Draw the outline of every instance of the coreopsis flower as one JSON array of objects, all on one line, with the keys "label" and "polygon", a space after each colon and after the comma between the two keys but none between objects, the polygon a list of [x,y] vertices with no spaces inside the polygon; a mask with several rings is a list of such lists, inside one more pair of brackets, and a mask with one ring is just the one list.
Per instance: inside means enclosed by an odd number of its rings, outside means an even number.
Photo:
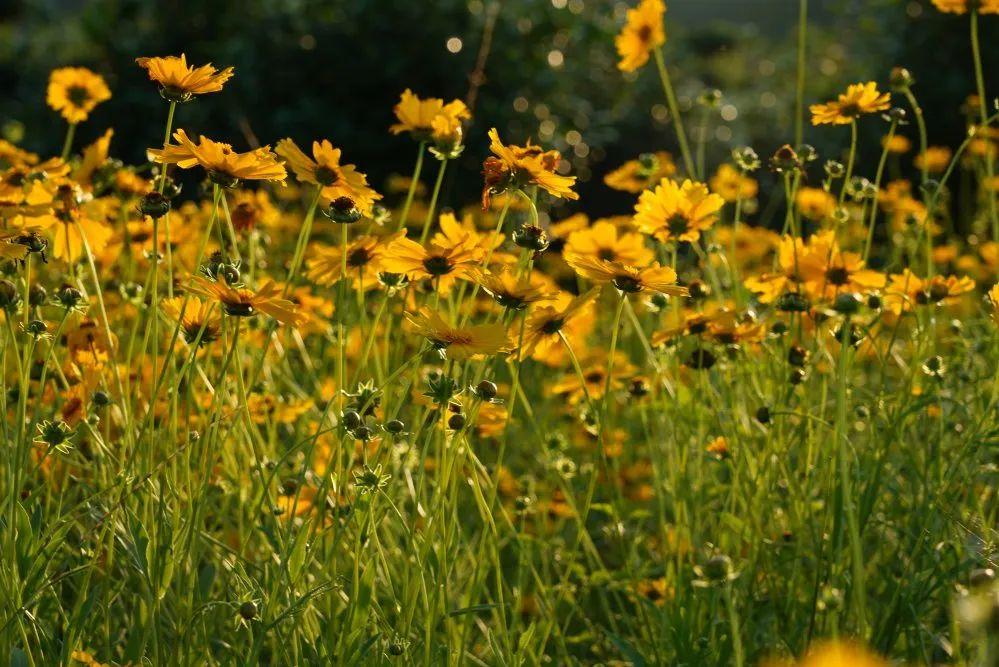
[{"label": "coreopsis flower", "polygon": [[246,231],[261,227],[268,227],[276,223],[280,216],[279,210],[274,206],[269,195],[266,190],[255,190],[241,189],[234,193],[229,205],[231,220],[236,231]]},{"label": "coreopsis flower", "polygon": [[592,305],[599,292],[599,288],[594,288],[577,297],[559,300],[553,305],[543,305],[536,308],[526,316],[521,353],[525,356],[539,356],[547,358],[555,347],[561,347],[561,336],[563,335],[570,339],[580,332],[579,324],[586,326],[587,312],[592,310]]},{"label": "coreopsis flower", "polygon": [[474,279],[500,306],[513,310],[521,310],[536,302],[551,300],[554,296],[548,285],[530,276],[517,276],[513,272],[504,269],[496,273],[475,270]]},{"label": "coreopsis flower", "polygon": [[925,169],[928,173],[938,174],[944,172],[950,163],[953,154],[950,148],[943,146],[930,146],[924,151],[919,153],[915,158],[914,163],[917,169]]},{"label": "coreopsis flower", "polygon": [[446,247],[431,243],[426,247],[408,238],[400,237],[390,244],[386,249],[382,259],[383,270],[391,273],[404,274],[411,280],[438,280],[438,288],[445,291],[456,279],[469,279],[480,261],[482,253],[481,248],[464,244]]},{"label": "coreopsis flower", "polygon": [[989,291],[987,295],[988,301],[991,307],[991,315],[994,322],[999,326],[999,284],[995,284]]},{"label": "coreopsis flower", "polygon": [[841,251],[835,239],[835,232],[830,230],[817,234],[812,241],[814,246],[830,248],[828,252],[811,252],[799,262],[799,273],[805,285],[806,291],[816,299],[832,300],[839,294],[845,292],[857,292],[865,294],[884,287],[887,278],[881,273],[867,268],[859,253]]},{"label": "coreopsis flower", "polygon": [[872,82],[852,84],[848,87],[846,92],[838,96],[837,100],[810,106],[813,125],[828,124],[843,125],[855,121],[859,116],[886,110],[890,107],[890,93],[880,93],[876,83]]},{"label": "coreopsis flower", "polygon": [[660,182],[663,178],[672,177],[677,170],[671,154],[664,151],[642,154],[637,159],[626,162],[605,176],[604,183],[609,187],[613,189],[637,194],[650,187]]},{"label": "coreopsis flower", "polygon": [[831,641],[822,643],[809,649],[804,658],[798,663],[797,667],[889,667],[890,663],[860,645],[844,641]]},{"label": "coreopsis flower", "polygon": [[836,197],[822,188],[800,187],[795,196],[795,202],[799,210],[804,217],[815,221],[821,221],[830,218],[836,210],[838,203]]},{"label": "coreopsis flower", "polygon": [[757,196],[758,190],[758,184],[756,180],[745,175],[728,163],[722,163],[709,182],[711,190],[729,203],[735,202],[739,199],[751,199]]},{"label": "coreopsis flower", "polygon": [[[389,245],[395,240],[402,237],[404,231],[386,238],[365,235],[355,238],[349,244],[346,251],[346,271],[355,289],[362,290],[372,289],[378,287],[378,275],[383,269],[382,259]],[[317,249],[307,263],[306,277],[319,285],[331,286],[344,277],[343,272],[344,259],[342,248],[325,246]]]},{"label": "coreopsis flower", "polygon": [[492,128],[488,134],[491,141],[490,149],[495,155],[486,159],[483,164],[484,186],[482,201],[484,211],[489,208],[491,195],[522,188],[527,185],[535,185],[555,197],[574,200],[579,198],[572,188],[577,178],[561,175],[555,172],[562,157],[558,151],[545,151],[529,142],[523,147],[513,145],[507,146],[502,143],[496,129]]},{"label": "coreopsis flower", "polygon": [[101,252],[114,233],[112,228],[103,221],[103,206],[99,201],[94,201],[75,183],[66,179],[35,180],[12,222],[12,226],[28,232],[39,232],[51,238],[50,247],[53,257],[69,262],[74,262],[84,256],[87,247],[95,254]]},{"label": "coreopsis flower", "polygon": [[911,140],[903,135],[897,134],[883,137],[881,142],[884,149],[888,152],[893,154],[900,155],[909,152],[912,146]]},{"label": "coreopsis flower", "polygon": [[424,337],[439,351],[454,360],[461,360],[480,355],[492,355],[510,349],[510,343],[506,330],[501,323],[458,327],[449,323],[437,312],[424,308],[415,313],[406,313],[407,320],[411,323],[416,333]]},{"label": "coreopsis flower", "polygon": [[233,187],[241,180],[253,180],[276,181],[284,184],[287,174],[284,166],[267,146],[243,153],[234,151],[231,145],[211,140],[204,136],[200,137],[198,145],[192,141],[183,129],[178,129],[173,135],[178,144],[168,144],[162,149],[148,149],[147,153],[152,161],[163,164],[175,164],[184,169],[200,166],[205,169],[213,183],[228,188]]},{"label": "coreopsis flower", "polygon": [[194,344],[196,340],[200,346],[206,346],[220,337],[221,327],[221,318],[215,303],[198,298],[189,298],[185,307],[185,299],[181,297],[172,297],[162,301],[160,305],[164,313],[170,320],[180,324],[185,341],[189,344]]},{"label": "coreopsis flower", "polygon": [[73,179],[82,186],[89,186],[96,171],[108,161],[110,144],[114,131],[110,127],[101,137],[91,144],[84,148],[79,166],[72,173]]},{"label": "coreopsis flower", "polygon": [[627,11],[625,25],[615,39],[615,45],[620,59],[617,67],[624,72],[634,71],[647,63],[652,50],[664,44],[666,40],[663,19],[666,9],[664,0],[641,0],[638,6]]},{"label": "coreopsis flower", "polygon": [[486,253],[494,251],[501,246],[505,239],[503,234],[492,231],[482,232],[478,230],[470,216],[465,216],[460,223],[452,212],[444,212],[438,218],[439,230],[431,239],[431,243],[442,248],[448,248],[462,245],[479,248]]},{"label": "coreopsis flower", "polygon": [[884,291],[883,302],[885,309],[896,314],[912,311],[917,305],[944,305],[952,303],[975,289],[975,281],[969,277],[945,276],[935,276],[929,279],[920,278],[906,267],[900,274],[891,275],[890,280]]},{"label": "coreopsis flower", "polygon": [[719,436],[708,443],[705,448],[705,451],[709,454],[720,460],[727,459],[732,455],[726,438]]},{"label": "coreopsis flower", "polygon": [[682,184],[665,177],[654,190],[647,190],[641,194],[635,207],[634,224],[642,232],[653,236],[662,242],[695,242],[700,238],[701,232],[710,228],[717,221],[719,213],[725,202],[721,196],[710,193],[706,185],[685,179]]},{"label": "coreopsis flower", "polygon": [[778,262],[779,272],[763,274],[746,278],[744,284],[748,290],[756,294],[761,303],[773,303],[786,293],[798,293],[802,279],[801,271],[804,264],[823,261],[822,257],[831,254],[831,249],[826,242],[828,238],[815,235],[807,243],[802,239],[786,235],[780,241],[778,247]]},{"label": "coreopsis flower", "polygon": [[306,154],[290,139],[282,139],[276,146],[276,153],[286,160],[300,182],[310,183],[321,188],[321,197],[331,202],[343,198],[350,199],[363,215],[371,216],[374,203],[383,197],[369,186],[366,175],[358,171],[355,165],[341,163],[341,150],[335,147],[327,140],[313,142],[311,158]]},{"label": "coreopsis flower", "polygon": [[89,69],[81,67],[66,67],[53,70],[48,83],[46,99],[48,105],[63,116],[69,123],[75,124],[85,121],[96,106],[111,98],[111,92],[103,78]]},{"label": "coreopsis flower", "polygon": [[551,386],[550,391],[557,395],[564,395],[572,406],[582,401],[588,394],[590,400],[599,400],[604,396],[605,390],[608,386],[613,393],[623,387],[626,380],[631,378],[635,373],[635,367],[626,360],[622,355],[618,354],[615,358],[609,383],[605,357],[584,359],[580,361],[583,369],[583,378],[574,372],[570,372]]},{"label": "coreopsis flower", "polygon": [[188,66],[185,53],[179,56],[153,57],[141,57],[136,59],[136,63],[147,71],[149,79],[159,84],[161,96],[168,101],[182,103],[190,101],[194,96],[221,91],[223,86],[234,74],[234,70],[231,66],[220,71],[210,64],[198,67]]},{"label": "coreopsis flower", "polygon": [[303,320],[303,315],[299,313],[295,304],[281,296],[282,290],[273,283],[267,282],[255,291],[245,287],[231,286],[220,276],[213,280],[200,276],[195,276],[189,287],[191,292],[219,302],[227,315],[234,317],[251,317],[259,311],[282,323],[297,327]]},{"label": "coreopsis flower", "polygon": [[12,167],[16,167],[23,166],[27,167],[38,163],[40,159],[38,155],[25,150],[6,140],[0,138],[0,168],[6,169]]},{"label": "coreopsis flower", "polygon": [[669,267],[664,267],[656,263],[644,268],[640,268],[587,256],[567,254],[565,258],[568,265],[584,278],[601,285],[610,283],[617,289],[625,293],[635,293],[647,290],[673,296],[685,296],[689,294],[687,288],[676,284],[677,273]]},{"label": "coreopsis flower", "polygon": [[974,10],[981,14],[999,14],[999,0],[932,0],[934,6],[940,11],[945,13],[964,14],[970,10]]},{"label": "coreopsis flower", "polygon": [[644,237],[638,233],[630,232],[621,233],[615,224],[599,220],[592,227],[569,234],[564,247],[564,253],[585,256],[637,266],[648,265],[654,258],[654,252],[646,247]]},{"label": "coreopsis flower", "polygon": [[390,133],[397,134],[408,132],[416,140],[422,142],[433,142],[435,151],[442,157],[454,158],[462,151],[463,123],[471,119],[471,113],[463,101],[455,99],[448,103],[438,98],[421,99],[408,88],[402,94],[400,101],[393,109],[399,122],[390,126]]}]

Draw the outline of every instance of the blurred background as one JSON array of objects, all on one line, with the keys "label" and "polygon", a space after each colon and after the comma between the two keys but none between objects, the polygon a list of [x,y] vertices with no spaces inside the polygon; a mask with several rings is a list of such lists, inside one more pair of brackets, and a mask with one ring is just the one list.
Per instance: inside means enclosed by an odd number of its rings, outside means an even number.
[{"label": "blurred background", "polygon": [[[236,67],[236,75],[223,91],[181,107],[178,126],[244,148],[289,136],[302,143],[327,137],[380,188],[391,174],[410,171],[416,148],[407,137],[389,135],[393,107],[404,87],[424,96],[465,99],[475,110],[467,148],[447,182],[444,202],[457,206],[477,196],[487,128],[497,126],[506,141],[520,144],[529,136],[559,150],[572,161],[583,203],[590,214],[627,213],[634,198],[605,188],[601,177],[625,160],[655,149],[675,150],[674,136],[653,64],[627,77],[617,70],[613,39],[631,2],[589,0],[4,0],[0,5],[0,123],[4,135],[37,152],[58,153],[65,130],[62,120],[43,105],[47,75],[54,66],[85,65],[107,77],[113,100],[100,106],[78,133],[78,146],[114,126],[112,154],[129,162],[142,162],[145,148],[159,143],[167,108],[134,60],[138,56],[186,54],[191,62]],[[751,145],[764,157],[792,139],[798,0],[668,0],[666,56],[692,134],[704,115],[696,100],[706,89],[720,89],[724,100],[711,114],[706,134],[709,165],[725,159],[733,146]],[[851,82],[876,79],[884,88],[891,65],[904,65],[916,75],[916,90],[934,133],[930,143],[956,145],[965,134],[961,105],[973,88],[967,18],[941,14],[926,0],[810,0],[806,104],[831,98]],[[840,157],[849,133],[806,125],[805,141],[819,148],[822,158]],[[858,173],[871,175],[885,124],[872,118],[861,125],[867,136]],[[999,20],[982,20],[984,45],[997,43]],[[999,50],[985,46],[986,72],[999,72]],[[987,82],[995,93],[999,80]]]}]

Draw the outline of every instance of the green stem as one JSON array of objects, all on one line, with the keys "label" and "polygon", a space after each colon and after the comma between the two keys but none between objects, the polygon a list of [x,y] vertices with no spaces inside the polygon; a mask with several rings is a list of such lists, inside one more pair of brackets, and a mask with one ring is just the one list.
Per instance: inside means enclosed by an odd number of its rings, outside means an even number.
[{"label": "green stem", "polygon": [[803,136],[804,100],[805,77],[808,0],[800,0],[797,48],[797,72],[795,118],[795,148],[798,149],[802,146]]},{"label": "green stem", "polygon": [[420,238],[420,243],[423,244],[428,236],[430,226],[436,212],[437,203],[446,169],[448,159],[441,160],[436,181],[433,190]]},{"label": "green stem", "polygon": [[[978,8],[971,8],[971,39],[980,114],[982,125],[986,124],[988,117],[988,110],[986,100],[986,93],[980,48],[978,24]],[[999,213],[997,209],[996,196],[991,193],[987,193],[993,240],[999,241]],[[993,158],[990,152],[986,151],[984,158],[986,170],[987,182],[991,183],[994,175],[994,165]]]},{"label": "green stem", "polygon": [[69,157],[76,130],[76,123],[70,123],[67,130],[60,158],[64,161]]},{"label": "green stem", "polygon": [[[895,134],[898,124],[898,120],[893,120],[890,127],[879,162],[876,173],[875,184],[875,191],[880,193],[880,187],[887,158],[889,152],[888,148]],[[878,209],[877,201],[873,201],[871,207],[871,211],[868,224],[868,231],[863,258],[865,262],[868,260],[872,245],[873,238]]]},{"label": "green stem", "polygon": [[694,178],[696,173],[694,164],[681,117],[677,100],[661,49],[654,49],[654,54],[660,78],[674,124],[686,171],[689,178]]},{"label": "green stem", "polygon": [[421,174],[425,151],[426,142],[421,142],[418,149],[418,153],[406,199],[397,224],[396,231],[400,231],[405,226],[419,180]]}]

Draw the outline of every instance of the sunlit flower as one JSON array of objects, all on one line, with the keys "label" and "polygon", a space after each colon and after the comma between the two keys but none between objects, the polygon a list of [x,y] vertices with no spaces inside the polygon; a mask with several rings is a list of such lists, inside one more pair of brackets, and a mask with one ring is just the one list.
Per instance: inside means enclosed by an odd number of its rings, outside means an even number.
[{"label": "sunlit flower", "polygon": [[206,170],[214,183],[224,187],[232,187],[240,180],[259,180],[284,182],[288,173],[269,148],[265,147],[243,153],[234,152],[231,145],[213,141],[201,135],[198,145],[191,141],[183,129],[178,129],[173,135],[178,144],[169,144],[162,149],[148,149],[147,153],[153,161],[163,164],[176,164],[182,168],[191,168],[199,165]]},{"label": "sunlit flower", "polygon": [[842,292],[858,292],[864,294],[883,287],[887,280],[882,273],[865,268],[864,262],[859,254],[840,250],[833,231],[819,233],[812,242],[812,246],[829,248],[828,252],[810,252],[799,261],[800,274],[808,292],[816,299],[831,299]]},{"label": "sunlit flower", "polygon": [[578,326],[585,319],[588,311],[592,311],[592,305],[600,289],[594,288],[580,296],[561,300],[553,305],[541,305],[527,315],[524,327],[523,343],[521,349],[522,355],[540,355],[545,358],[556,347],[561,345],[561,335],[570,338],[581,331]]},{"label": "sunlit flower", "polygon": [[619,233],[618,227],[610,222],[599,221],[589,228],[571,233],[565,243],[564,253],[580,255],[637,266],[648,265],[654,258],[654,252],[646,247],[644,237],[634,232]]},{"label": "sunlit flower", "polygon": [[494,127],[488,134],[491,141],[490,148],[495,157],[488,157],[483,164],[484,177],[485,183],[483,193],[483,209],[488,209],[491,195],[531,185],[535,185],[555,197],[573,200],[578,199],[578,195],[571,190],[577,178],[561,175],[555,172],[562,158],[558,151],[545,151],[529,142],[523,147],[513,145],[507,146],[501,142],[497,131]]},{"label": "sunlit flower", "polygon": [[401,237],[390,244],[383,255],[382,262],[385,271],[407,275],[412,280],[437,280],[439,289],[445,289],[457,279],[467,279],[471,277],[473,269],[477,268],[481,255],[481,249],[464,244],[448,247],[442,247],[432,243],[425,247],[410,239]]},{"label": "sunlit flower", "polygon": [[605,176],[604,181],[607,186],[613,189],[637,194],[658,183],[663,179],[674,176],[676,172],[676,166],[670,153],[663,151],[652,153],[646,153],[633,160],[628,161]]},{"label": "sunlit flower", "polygon": [[872,82],[853,84],[848,87],[846,92],[840,95],[837,100],[811,106],[812,120],[813,125],[828,124],[849,124],[862,115],[887,110],[890,106],[890,93],[880,93],[876,83]]},{"label": "sunlit flower", "polygon": [[638,6],[628,10],[625,25],[615,39],[615,45],[620,59],[617,67],[622,71],[629,73],[647,64],[652,50],[664,44],[666,40],[663,19],[666,9],[664,0],[641,0]]},{"label": "sunlit flower", "polygon": [[642,232],[653,236],[662,242],[697,242],[702,232],[710,228],[718,220],[719,211],[724,205],[724,199],[719,195],[710,193],[704,184],[686,180],[682,184],[670,179],[663,179],[654,191],[648,190],[642,193],[635,208],[634,224]]},{"label": "sunlit flower", "polygon": [[221,276],[214,281],[201,276],[194,276],[189,291],[211,299],[217,300],[228,315],[234,317],[251,317],[259,311],[285,324],[296,326],[303,321],[303,317],[293,302],[281,297],[281,289],[269,281],[255,291],[245,287],[235,287],[228,285]]},{"label": "sunlit flower", "polygon": [[53,110],[58,111],[71,125],[85,121],[96,106],[112,97],[110,90],[102,77],[87,68],[77,67],[66,67],[53,70],[49,80],[46,99],[47,103]]},{"label": "sunlit flower", "polygon": [[185,53],[179,56],[155,57],[141,57],[136,59],[136,63],[147,71],[149,79],[159,84],[162,96],[167,100],[173,102],[188,102],[193,96],[221,91],[223,86],[233,75],[234,71],[231,66],[219,71],[210,64],[198,67],[188,66]]},{"label": "sunlit flower", "polygon": [[709,183],[712,191],[723,198],[727,202],[735,202],[739,199],[751,199],[757,196],[758,190],[758,185],[756,180],[743,174],[729,163],[722,163]]},{"label": "sunlit flower", "polygon": [[932,0],[935,7],[940,11],[945,13],[964,14],[973,8],[980,14],[999,14],[999,0]]},{"label": "sunlit flower", "polygon": [[655,263],[645,268],[640,268],[587,256],[567,255],[566,262],[581,276],[601,285],[609,283],[622,292],[635,293],[647,290],[673,296],[688,296],[688,288],[676,285],[677,275],[673,269]]},{"label": "sunlit flower", "polygon": [[935,276],[930,279],[924,279],[919,277],[906,267],[901,273],[891,275],[890,280],[884,291],[883,301],[886,309],[896,314],[910,311],[919,305],[942,305],[949,304],[975,289],[975,281],[968,277],[946,276]]},{"label": "sunlit flower", "polygon": [[168,318],[181,325],[184,338],[187,343],[192,344],[197,340],[201,346],[207,345],[219,338],[221,330],[221,318],[215,303],[197,298],[190,298],[186,300],[182,297],[175,297],[162,300],[160,306]]},{"label": "sunlit flower", "polygon": [[463,132],[463,123],[471,119],[471,113],[463,101],[455,99],[446,104],[443,99],[433,98],[421,99],[408,88],[402,93],[400,101],[393,110],[399,122],[389,128],[393,134],[408,132],[418,142],[432,141],[438,149],[447,157],[453,157],[456,148],[461,145]]},{"label": "sunlit flower", "polygon": [[322,187],[321,195],[325,200],[334,201],[342,197],[350,198],[363,215],[371,216],[373,204],[383,197],[373,190],[368,184],[366,175],[358,171],[354,165],[341,163],[341,149],[334,148],[328,140],[312,142],[312,158],[307,155],[290,139],[284,139],[277,143],[275,153],[286,160],[299,181]]},{"label": "sunlit flower", "polygon": [[404,233],[400,233],[386,239],[370,236],[361,236],[352,240],[347,247],[345,263],[342,248],[325,246],[317,249],[307,263],[307,277],[316,284],[329,286],[334,284],[344,277],[343,273],[344,265],[355,289],[372,289],[378,286],[378,274],[383,268],[382,259],[389,244]]},{"label": "sunlit flower", "polygon": [[943,146],[928,146],[925,152],[921,152],[915,157],[914,162],[917,169],[925,169],[927,172],[935,174],[943,173],[949,165],[953,154],[950,148]]},{"label": "sunlit flower", "polygon": [[406,313],[407,320],[412,324],[416,333],[428,339],[435,348],[444,353],[451,359],[460,360],[479,355],[492,355],[509,349],[510,345],[506,330],[500,323],[459,327],[451,325],[436,312],[424,308],[414,314]]},{"label": "sunlit flower", "polygon": [[505,269],[496,273],[490,272],[476,271],[473,278],[482,288],[488,294],[501,306],[513,310],[521,310],[536,302],[549,300],[554,296],[547,284],[532,279],[531,276],[518,276],[513,272]]},{"label": "sunlit flower", "polygon": [[836,210],[838,203],[836,197],[822,188],[802,187],[796,192],[795,202],[799,210],[804,217],[815,221],[821,221],[829,218]]},{"label": "sunlit flower", "polygon": [[912,146],[912,141],[903,135],[897,134],[883,137],[881,142],[884,149],[890,153],[898,155],[906,153],[910,151]]}]

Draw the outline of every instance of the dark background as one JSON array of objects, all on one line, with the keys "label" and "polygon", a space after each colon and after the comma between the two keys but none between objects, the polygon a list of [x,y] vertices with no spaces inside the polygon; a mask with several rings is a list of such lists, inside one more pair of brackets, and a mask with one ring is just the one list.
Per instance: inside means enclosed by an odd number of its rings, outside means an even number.
[{"label": "dark background", "polygon": [[[105,75],[114,95],[79,129],[78,146],[114,126],[113,154],[129,162],[142,162],[145,148],[159,144],[167,108],[134,57],[186,53],[193,64],[235,65],[236,74],[223,91],[179,108],[178,126],[244,147],[289,136],[302,143],[328,137],[380,187],[391,173],[410,172],[415,147],[407,138],[388,135],[393,106],[406,86],[423,96],[466,97],[484,33],[492,22],[492,41],[465,154],[449,179],[444,202],[456,205],[475,199],[487,128],[497,126],[507,141],[521,143],[528,135],[571,156],[588,212],[626,212],[634,198],[609,191],[600,181],[605,172],[642,152],[665,148],[675,151],[672,128],[663,121],[663,98],[653,64],[630,77],[617,72],[613,38],[630,3],[599,0],[111,0],[5,0],[0,5],[0,118],[6,136],[23,136],[23,146],[44,153],[57,153],[66,129],[60,117],[43,106],[48,71],[60,65],[86,65]],[[798,0],[676,0],[668,2],[666,54],[684,107],[706,88],[719,88],[738,115],[728,123],[714,118],[708,149],[711,166],[726,157],[732,146],[750,144],[764,157],[792,137]],[[873,79],[885,85],[891,65],[906,65],[914,74],[935,144],[957,145],[965,132],[960,106],[974,88],[967,18],[940,14],[925,0],[811,0],[806,104],[830,98],[851,82]],[[806,126],[806,137],[825,157],[838,157],[847,142],[847,130]],[[871,174],[885,124],[873,117],[861,123],[866,136],[859,173]],[[987,72],[999,72],[997,18],[981,19]],[[701,113],[695,108],[685,115],[691,133]],[[445,46],[455,36],[463,43],[455,54]],[[993,76],[987,81],[994,96],[999,84]]]}]

